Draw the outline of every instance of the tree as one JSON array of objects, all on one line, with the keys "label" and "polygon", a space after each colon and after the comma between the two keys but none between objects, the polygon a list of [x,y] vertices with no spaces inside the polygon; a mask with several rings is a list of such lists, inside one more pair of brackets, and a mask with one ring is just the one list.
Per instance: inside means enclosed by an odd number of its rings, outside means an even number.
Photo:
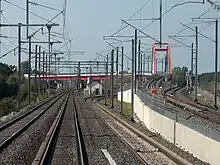
[{"label": "tree", "polygon": [[29,73],[29,68],[31,72],[31,66],[29,66],[29,61],[28,60],[26,61],[21,62],[21,69],[23,74],[25,74]]},{"label": "tree", "polygon": [[13,84],[17,84],[18,82],[18,73],[17,72],[9,76],[8,80],[7,81],[8,84],[12,85]]},{"label": "tree", "polygon": [[[128,71],[124,71],[123,70],[123,74],[128,74]],[[121,75],[122,71],[119,71],[119,75],[120,73]]]},{"label": "tree", "polygon": [[184,66],[185,67],[179,68],[181,67],[174,67],[173,70],[173,83],[177,83],[178,86],[184,86],[186,83],[186,73],[188,72],[188,68]]},{"label": "tree", "polygon": [[12,74],[16,72],[16,66],[10,65],[10,66],[6,64],[2,63],[0,63],[0,77],[1,81],[7,81],[8,77]]}]

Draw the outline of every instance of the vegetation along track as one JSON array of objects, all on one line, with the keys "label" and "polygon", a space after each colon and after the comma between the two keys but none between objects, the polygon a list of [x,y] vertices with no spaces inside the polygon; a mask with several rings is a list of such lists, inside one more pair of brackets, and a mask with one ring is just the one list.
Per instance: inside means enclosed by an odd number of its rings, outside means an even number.
[{"label": "vegetation along track", "polygon": [[208,107],[204,105],[198,104],[195,102],[191,101],[188,99],[180,96],[176,94],[177,92],[178,91],[183,89],[185,87],[175,87],[165,90],[163,94],[167,102],[184,109],[190,112],[195,115],[210,121],[216,123],[216,124],[220,124],[220,113],[216,111],[215,110],[215,109]]},{"label": "vegetation along track", "polygon": [[29,115],[40,108],[41,108],[54,99],[58,97],[63,95],[65,93],[61,93],[61,94],[56,95],[48,99],[47,99],[41,103],[30,110],[14,118],[11,119],[13,120],[7,121],[6,122],[6,123],[0,125],[0,132],[7,128],[13,124],[17,122],[25,117]]}]

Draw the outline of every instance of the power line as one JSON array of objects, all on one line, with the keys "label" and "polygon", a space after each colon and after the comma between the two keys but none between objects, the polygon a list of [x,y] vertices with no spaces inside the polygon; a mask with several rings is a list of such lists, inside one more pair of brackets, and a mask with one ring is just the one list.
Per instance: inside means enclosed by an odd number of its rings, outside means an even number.
[{"label": "power line", "polygon": [[43,24],[45,25],[41,27],[29,36],[30,37],[32,37],[39,32],[42,28],[46,26],[51,22],[53,21],[51,20],[53,20],[59,16],[59,15],[63,13],[63,11],[62,11],[56,15],[45,24]]},{"label": "power line", "polygon": [[[135,13],[128,18],[129,19],[131,19],[133,17],[145,7],[151,0],[149,0],[145,2]],[[123,24],[122,22],[120,29],[111,35],[112,36],[116,35],[118,33],[128,27],[130,25],[127,25],[127,24],[123,27],[122,28]]]},{"label": "power line", "polygon": [[[162,18],[164,16],[172,10],[173,10],[174,7],[172,7],[166,11],[162,14]],[[153,20],[153,21],[143,28],[142,30],[144,30],[148,27],[152,25],[153,23],[157,21],[158,20]],[[185,0],[181,0],[174,5],[174,6],[178,5]]]},{"label": "power line", "polygon": [[145,2],[133,15],[128,18],[128,20],[132,18],[133,17],[143,9],[151,0],[149,0]]},{"label": "power line", "polygon": [[37,3],[38,2],[29,1],[29,3],[35,6],[39,6],[45,8],[56,11],[60,12],[61,10],[56,9],[48,6]]},{"label": "power line", "polygon": [[[7,24],[9,24],[8,20],[6,18],[3,13],[2,11],[2,16],[4,20],[5,20]],[[14,29],[12,30],[16,32],[15,28],[11,26],[11,28]]]},{"label": "power line", "polygon": [[200,15],[197,17],[200,18],[208,13],[213,10],[211,7],[209,8]]},{"label": "power line", "polygon": [[[22,7],[16,4],[10,2],[6,0],[2,0],[5,2],[18,8],[24,11],[25,11],[27,10]],[[50,21],[49,20],[41,16],[30,11],[31,14],[42,19],[46,21]]]},{"label": "power line", "polygon": [[[37,33],[45,26],[51,22],[61,14],[63,12],[61,12],[56,15],[45,24],[44,26],[40,28],[31,35],[28,37],[32,37]],[[17,47],[9,51],[1,56],[0,55],[0,59],[6,56],[17,49],[18,47],[17,45]],[[21,44],[21,46],[25,45],[23,44],[25,43]],[[6,0],[4,0],[4,1],[5,1]]]}]

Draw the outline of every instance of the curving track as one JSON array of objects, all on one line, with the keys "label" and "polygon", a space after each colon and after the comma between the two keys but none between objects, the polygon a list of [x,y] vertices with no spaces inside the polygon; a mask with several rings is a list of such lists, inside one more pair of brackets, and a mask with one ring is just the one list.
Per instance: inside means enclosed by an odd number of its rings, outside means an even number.
[{"label": "curving track", "polygon": [[160,76],[157,77],[149,81],[147,85],[148,92],[150,92],[151,94],[152,89],[157,89],[157,87],[163,78]]},{"label": "curving track", "polygon": [[[192,115],[187,118],[196,117],[200,117],[212,123],[220,124],[220,112],[217,112],[216,109],[213,108],[208,106],[194,101],[183,95],[181,91],[184,90],[185,87],[171,87],[173,88],[165,89],[162,94],[163,95],[155,95],[156,98],[170,104],[182,109],[185,111],[190,112]],[[159,89],[159,87],[161,83],[163,80],[163,78],[159,78],[157,77],[149,82],[147,86],[149,94],[152,89],[160,90]]]},{"label": "curving track", "polygon": [[166,101],[174,105],[184,109],[185,110],[190,112],[196,116],[198,116],[205,119],[215,123],[218,124],[220,124],[220,113],[216,111],[215,110],[215,109],[208,107],[204,105],[199,104],[193,101],[192,101],[178,93],[176,93],[184,88],[185,87],[174,87],[169,89],[168,89],[164,91],[164,95],[166,99]]}]

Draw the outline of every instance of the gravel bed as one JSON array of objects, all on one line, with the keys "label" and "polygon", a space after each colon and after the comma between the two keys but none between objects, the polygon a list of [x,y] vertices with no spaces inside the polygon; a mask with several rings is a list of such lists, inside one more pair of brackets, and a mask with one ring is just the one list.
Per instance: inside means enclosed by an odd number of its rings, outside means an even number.
[{"label": "gravel bed", "polygon": [[119,112],[115,111],[107,106],[103,105],[105,104],[100,103],[101,105],[114,114],[132,126],[148,136],[149,136],[153,139],[166,147],[172,151],[176,153],[180,156],[194,165],[209,165],[209,163],[203,161],[195,157],[190,153],[179,148],[172,143],[171,143],[162,137],[160,134],[154,133],[148,130],[144,125],[139,122],[140,123],[134,123],[132,122],[128,119],[121,115],[120,114]]},{"label": "gravel bed", "polygon": [[98,110],[98,109],[100,110],[96,112],[103,117],[102,118],[112,127],[110,128],[115,129],[113,130],[130,145],[148,164],[173,165],[176,165],[176,163],[171,160],[166,156],[162,153],[158,151],[158,149],[154,147],[140,138],[122,125],[117,121],[113,118],[108,115],[107,115],[100,109],[94,106],[94,109]]},{"label": "gravel bed", "polygon": [[56,98],[54,99],[53,99],[46,104],[41,107],[25,117],[18,121],[12,125],[5,129],[0,132],[0,143],[1,143],[9,137],[14,133],[25,125],[36,116],[52,103],[55,99],[58,99]]},{"label": "gravel bed", "polygon": [[17,138],[5,149],[0,153],[0,159],[1,165],[6,165],[10,164],[15,165],[13,164],[20,165],[30,165],[34,159],[37,152],[46,135],[52,124],[58,112],[59,108],[65,97],[64,96],[60,99],[49,109],[36,121],[24,132]]},{"label": "gravel bed", "polygon": [[77,146],[75,129],[75,125],[73,109],[73,103],[72,96],[70,96],[70,98],[68,102],[62,122],[59,133],[58,137],[56,140],[56,145],[51,164],[54,165],[70,165],[77,164],[78,159],[76,158],[78,157],[77,152]]},{"label": "gravel bed", "polygon": [[80,105],[80,110],[78,110],[79,119],[83,137],[88,157],[88,164],[97,165],[109,164],[107,159],[104,155],[101,149],[106,149],[116,163],[116,164],[121,165],[139,165],[140,163],[139,159],[132,153],[131,152],[123,142],[111,131],[108,127],[95,113],[91,106],[92,105],[86,104],[84,99],[79,99],[78,102]]}]

